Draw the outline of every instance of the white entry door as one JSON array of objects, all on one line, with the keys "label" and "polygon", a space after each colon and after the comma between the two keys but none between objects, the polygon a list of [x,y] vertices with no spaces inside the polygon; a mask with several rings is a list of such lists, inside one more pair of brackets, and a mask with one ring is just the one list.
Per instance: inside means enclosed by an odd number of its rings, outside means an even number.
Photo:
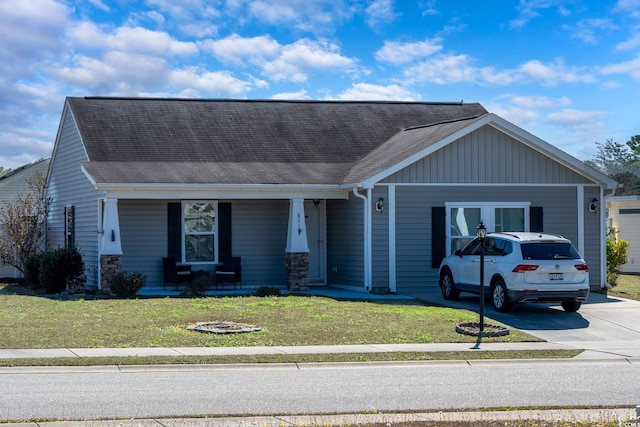
[{"label": "white entry door", "polygon": [[326,284],[326,240],[325,221],[326,215],[325,204],[325,200],[315,201],[309,200],[305,200],[304,207],[306,222],[308,246],[309,248],[309,286],[322,286]]}]

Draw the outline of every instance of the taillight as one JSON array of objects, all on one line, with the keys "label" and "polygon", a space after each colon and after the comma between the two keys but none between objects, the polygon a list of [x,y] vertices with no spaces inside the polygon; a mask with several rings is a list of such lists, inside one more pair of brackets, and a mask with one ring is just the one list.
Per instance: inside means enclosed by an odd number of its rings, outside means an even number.
[{"label": "taillight", "polygon": [[575,267],[577,270],[582,271],[588,272],[589,270],[588,265],[586,264],[576,264]]},{"label": "taillight", "polygon": [[540,266],[536,265],[524,264],[518,264],[512,271],[516,273],[523,273],[527,271],[534,271]]}]

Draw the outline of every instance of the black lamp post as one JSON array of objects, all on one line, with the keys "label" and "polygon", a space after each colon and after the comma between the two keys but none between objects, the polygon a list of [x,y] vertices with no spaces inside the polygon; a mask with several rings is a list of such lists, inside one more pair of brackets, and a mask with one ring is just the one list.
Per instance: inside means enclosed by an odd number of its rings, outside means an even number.
[{"label": "black lamp post", "polygon": [[477,236],[480,242],[480,325],[479,329],[480,329],[479,337],[482,337],[484,329],[484,301],[485,297],[484,280],[484,253],[485,239],[487,235],[487,231],[482,221],[477,228]]}]

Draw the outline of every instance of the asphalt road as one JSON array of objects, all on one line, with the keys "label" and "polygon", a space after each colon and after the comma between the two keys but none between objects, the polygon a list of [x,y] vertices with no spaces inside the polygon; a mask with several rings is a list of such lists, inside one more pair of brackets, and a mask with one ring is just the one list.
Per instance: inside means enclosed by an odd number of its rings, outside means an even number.
[{"label": "asphalt road", "polygon": [[0,368],[0,420],[47,418],[95,419],[105,417],[141,418],[198,415],[241,415],[309,413],[313,414],[373,411],[408,411],[519,406],[583,406],[634,407],[640,403],[640,362],[621,360],[560,360],[554,361],[468,361],[342,364],[294,364],[272,365],[119,367],[62,368]]}]

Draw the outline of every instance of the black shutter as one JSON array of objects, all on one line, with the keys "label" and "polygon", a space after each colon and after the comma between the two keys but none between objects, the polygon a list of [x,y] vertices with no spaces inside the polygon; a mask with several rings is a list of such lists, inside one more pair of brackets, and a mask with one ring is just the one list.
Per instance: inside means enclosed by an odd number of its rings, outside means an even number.
[{"label": "black shutter", "polygon": [[441,261],[446,255],[446,207],[434,206],[432,208],[432,268],[439,268]]},{"label": "black shutter", "polygon": [[226,256],[233,256],[232,249],[232,226],[231,203],[219,203],[218,206],[217,218],[218,222],[218,238],[219,260]]},{"label": "black shutter", "polygon": [[530,209],[530,231],[535,232],[543,232],[543,207],[535,207],[531,206]]},{"label": "black shutter", "polygon": [[168,228],[168,236],[167,257],[174,257],[178,262],[182,262],[182,255],[181,228],[182,224],[181,211],[181,203],[168,203],[168,220],[167,224]]}]

